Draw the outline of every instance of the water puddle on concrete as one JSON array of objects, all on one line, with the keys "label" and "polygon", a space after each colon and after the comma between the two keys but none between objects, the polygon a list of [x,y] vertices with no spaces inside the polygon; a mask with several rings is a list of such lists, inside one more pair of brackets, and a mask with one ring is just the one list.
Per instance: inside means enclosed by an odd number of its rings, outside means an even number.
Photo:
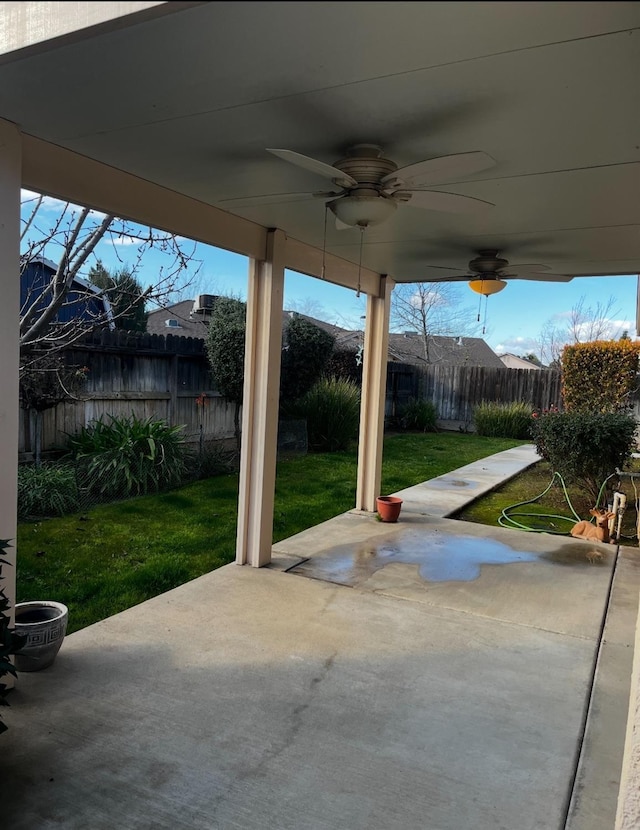
[{"label": "water puddle on concrete", "polygon": [[438,488],[448,489],[452,487],[460,488],[464,487],[473,489],[477,487],[477,482],[463,479],[439,478],[429,480],[429,489]]},{"label": "water puddle on concrete", "polygon": [[[559,564],[588,565],[587,548],[577,543],[566,545],[558,557],[547,552],[533,553],[515,549],[504,543],[494,540],[424,529],[401,530],[360,543],[337,546],[325,553],[319,554],[292,568],[289,572],[354,587],[391,563],[417,566],[420,578],[428,582],[471,581],[479,578],[482,565],[504,565],[512,563],[550,561]],[[606,555],[601,558],[606,562]]]}]

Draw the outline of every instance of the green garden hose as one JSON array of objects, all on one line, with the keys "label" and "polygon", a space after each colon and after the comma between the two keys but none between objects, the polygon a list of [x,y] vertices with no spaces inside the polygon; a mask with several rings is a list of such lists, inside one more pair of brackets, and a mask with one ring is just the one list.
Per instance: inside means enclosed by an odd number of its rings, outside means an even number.
[{"label": "green garden hose", "polygon": [[[553,535],[568,535],[564,532],[532,527],[516,520],[513,516],[526,517],[533,517],[550,520],[554,519],[571,523],[572,525],[581,520],[571,503],[564,480],[559,473],[555,471],[549,484],[543,492],[531,499],[511,505],[503,509],[498,520],[499,525],[506,528],[518,529],[533,532],[547,533]],[[553,485],[556,478],[559,480],[567,503],[574,517],[548,514],[521,512],[513,513],[517,508],[534,503],[543,497]],[[613,473],[605,479],[599,491],[595,507],[597,508],[608,481],[617,474]]]}]

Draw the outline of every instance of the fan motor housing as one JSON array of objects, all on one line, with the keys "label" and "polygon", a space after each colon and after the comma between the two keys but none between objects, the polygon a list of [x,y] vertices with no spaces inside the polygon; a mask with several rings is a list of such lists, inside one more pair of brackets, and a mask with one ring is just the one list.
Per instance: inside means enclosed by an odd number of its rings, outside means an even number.
[{"label": "fan motor housing", "polygon": [[353,177],[358,183],[378,185],[382,178],[392,173],[399,168],[392,160],[381,157],[382,150],[376,145],[362,145],[355,146],[349,150],[346,157],[336,162],[333,166]]},{"label": "fan motor housing", "polygon": [[497,257],[497,251],[491,250],[479,251],[479,256],[473,259],[469,263],[469,267],[472,272],[480,274],[493,273],[503,270],[508,267],[508,260]]}]

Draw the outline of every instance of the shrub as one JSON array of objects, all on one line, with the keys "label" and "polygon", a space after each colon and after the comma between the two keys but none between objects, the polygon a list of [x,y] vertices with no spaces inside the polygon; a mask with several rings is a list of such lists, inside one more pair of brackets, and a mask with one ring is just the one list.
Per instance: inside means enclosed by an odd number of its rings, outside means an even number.
[{"label": "shrub", "polygon": [[481,436],[530,440],[531,436],[531,420],[533,407],[527,403],[519,402],[504,403],[483,401],[474,408],[473,416],[477,434]]},{"label": "shrub", "polygon": [[627,340],[597,341],[566,346],[562,355],[562,381],[564,409],[570,411],[615,412],[628,408],[630,404],[630,396],[636,387],[640,344]]},{"label": "shrub", "polygon": [[330,451],[346,450],[352,441],[357,438],[360,409],[360,391],[358,386],[350,381],[334,378],[323,378],[299,400],[295,408],[295,416],[307,419],[308,442],[311,449],[317,451]]},{"label": "shrub", "polygon": [[212,309],[207,336],[206,349],[212,376],[217,390],[228,400],[234,404],[234,426],[237,448],[240,449],[240,407],[242,403],[244,384],[245,335],[246,325],[246,304],[237,298],[229,297],[218,297]]},{"label": "shrub", "polygon": [[313,387],[321,375],[333,350],[335,338],[327,332],[294,312],[285,328],[283,334],[285,342],[282,353],[280,391],[280,397],[285,403],[297,400]]},{"label": "shrub", "polygon": [[226,474],[234,471],[237,467],[236,460],[237,452],[233,449],[226,447],[223,442],[217,441],[210,441],[204,443],[198,451],[195,467],[195,474],[197,478],[204,479]]},{"label": "shrub", "polygon": [[437,431],[436,425],[437,417],[437,411],[435,405],[429,401],[411,399],[405,405],[400,408],[398,415],[398,422],[402,429],[419,431],[424,432],[433,432]]},{"label": "shrub", "polygon": [[348,380],[353,382],[360,386],[362,385],[362,357],[360,353],[349,349],[341,348],[334,348],[325,368],[324,374],[328,377],[338,378]]},{"label": "shrub", "polygon": [[559,412],[555,410],[545,413],[534,413],[532,435],[538,454],[551,465],[552,469],[568,481],[582,484],[591,497],[594,506],[606,479],[618,469],[622,469],[634,447],[636,426],[635,419],[629,414],[619,413]]},{"label": "shrub", "polygon": [[246,304],[241,300],[231,297],[218,297],[212,309],[207,337],[206,348],[213,378],[219,392],[230,401],[241,403],[243,394],[246,316]]},{"label": "shrub", "polygon": [[101,418],[83,429],[77,435],[69,437],[68,448],[71,456],[78,465],[78,473],[89,493],[102,499],[129,497],[163,489],[179,484],[186,477],[191,456],[185,445],[182,427],[170,427],[164,421],[150,418],[143,420],[133,415],[129,417],[109,416],[108,424]]},{"label": "shrub", "polygon": [[72,466],[65,464],[43,464],[39,466],[31,465],[20,465],[18,469],[18,518],[22,520],[42,516],[64,515],[80,509],[75,471]]}]

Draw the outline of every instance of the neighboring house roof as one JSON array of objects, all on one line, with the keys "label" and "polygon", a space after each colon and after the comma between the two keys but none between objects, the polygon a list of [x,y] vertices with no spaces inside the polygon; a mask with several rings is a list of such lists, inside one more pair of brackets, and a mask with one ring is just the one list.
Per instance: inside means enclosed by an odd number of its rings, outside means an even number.
[{"label": "neighboring house roof", "polygon": [[[428,360],[425,359],[422,337],[416,333],[390,333],[389,338],[389,360],[414,365],[445,365],[449,366],[468,365],[504,368],[504,364],[483,339],[471,337],[459,337],[433,336],[428,339]],[[194,300],[187,300],[150,313],[147,320],[147,331],[156,334],[170,334],[206,339],[209,323],[208,317],[200,313],[194,313]],[[324,330],[335,338],[336,349],[356,352],[363,346],[364,332],[346,329],[299,312],[284,310],[283,315],[283,326],[295,315],[302,318]],[[169,319],[175,321],[170,325],[166,324]]]},{"label": "neighboring house roof", "polygon": [[501,362],[508,368],[532,370],[541,370],[543,367],[536,364],[529,360],[510,353],[505,353],[499,356]]},{"label": "neighboring house roof", "polygon": [[[60,323],[66,323],[76,319],[93,320],[97,317],[108,320],[109,328],[115,328],[112,308],[108,299],[99,288],[82,278],[76,276],[72,282],[65,301],[57,312],[56,321]],[[21,262],[20,287],[20,300],[21,310],[32,304],[38,294],[42,295],[50,284],[51,278],[56,272],[58,265],[43,256],[36,256],[28,259],[23,258]],[[48,301],[44,297],[40,305],[44,310]],[[87,298],[87,294],[94,295]]]},{"label": "neighboring house roof", "polygon": [[391,360],[416,365],[432,365],[455,366],[467,365],[500,368],[504,368],[503,364],[499,358],[482,338],[470,337],[451,337],[440,335],[429,336],[427,340],[427,356],[425,356],[425,348],[422,336],[415,332],[405,333],[389,333],[389,356]]},{"label": "neighboring house roof", "polygon": [[[194,312],[194,300],[186,300],[149,313],[147,317],[147,332],[154,334],[173,334],[177,336],[192,337],[206,339],[209,325],[209,318],[206,314]],[[322,329],[334,337],[338,348],[352,348],[355,352],[362,341],[363,333],[351,331],[321,320],[293,311],[283,311],[283,326],[295,315],[308,321]],[[167,321],[174,321],[171,325]]]},{"label": "neighboring house roof", "polygon": [[209,322],[208,316],[202,313],[194,313],[194,300],[185,300],[151,312],[147,316],[147,331],[152,334],[166,335],[171,334],[176,336],[206,339]]},{"label": "neighboring house roof", "polygon": [[[428,338],[428,360],[426,360],[423,339],[418,333],[390,333],[388,357],[390,361],[415,365],[469,365],[499,368],[504,368],[503,364],[495,353],[483,339],[472,337],[460,337],[432,336]],[[345,329],[303,314],[299,314],[305,319],[332,334],[335,338],[337,348],[354,351],[358,351],[363,344],[364,332]],[[297,312],[284,312],[288,316]]]}]

